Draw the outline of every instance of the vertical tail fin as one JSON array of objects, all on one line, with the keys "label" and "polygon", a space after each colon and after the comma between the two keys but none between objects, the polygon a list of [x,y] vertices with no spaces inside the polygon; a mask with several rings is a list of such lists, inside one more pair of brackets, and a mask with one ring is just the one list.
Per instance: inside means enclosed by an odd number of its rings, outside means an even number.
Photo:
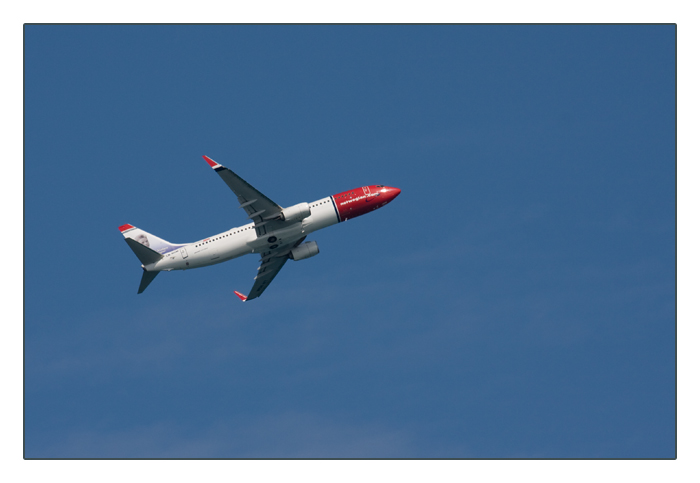
[{"label": "vertical tail fin", "polygon": [[[179,247],[172,244],[153,235],[128,224],[119,227],[120,232],[124,235],[126,242],[141,262],[143,266],[150,265],[163,258],[163,253]],[[145,267],[137,294],[142,293],[160,272],[156,271],[147,271]]]},{"label": "vertical tail fin", "polygon": [[173,249],[178,248],[178,246],[168,242],[156,236],[142,230],[129,224],[126,224],[119,227],[120,231],[126,239],[131,239],[152,250],[160,254],[164,253]]}]

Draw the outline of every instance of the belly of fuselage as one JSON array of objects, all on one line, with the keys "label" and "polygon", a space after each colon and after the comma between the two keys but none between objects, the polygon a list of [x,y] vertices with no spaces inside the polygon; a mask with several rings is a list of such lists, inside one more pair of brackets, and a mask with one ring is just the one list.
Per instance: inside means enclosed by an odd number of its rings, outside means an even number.
[{"label": "belly of fuselage", "polygon": [[[185,270],[213,265],[248,254],[269,251],[271,247],[290,244],[315,231],[338,222],[337,215],[329,197],[310,204],[311,208],[311,215],[303,220],[278,230],[269,233],[259,238],[255,238],[255,231],[252,224],[235,228],[229,231],[186,246],[184,254],[181,250],[157,264],[156,270]],[[269,241],[272,236],[276,236],[274,242]]]}]

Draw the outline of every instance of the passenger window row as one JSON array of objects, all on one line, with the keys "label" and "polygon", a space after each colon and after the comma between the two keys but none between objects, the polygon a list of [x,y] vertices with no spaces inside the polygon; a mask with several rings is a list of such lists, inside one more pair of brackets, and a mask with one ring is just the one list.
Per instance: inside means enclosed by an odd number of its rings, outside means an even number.
[{"label": "passenger window row", "polygon": [[232,235],[233,234],[241,232],[248,229],[253,228],[251,227],[247,227],[245,228],[237,231],[233,233],[229,233],[213,239],[195,245],[195,247],[198,247],[203,245]]}]

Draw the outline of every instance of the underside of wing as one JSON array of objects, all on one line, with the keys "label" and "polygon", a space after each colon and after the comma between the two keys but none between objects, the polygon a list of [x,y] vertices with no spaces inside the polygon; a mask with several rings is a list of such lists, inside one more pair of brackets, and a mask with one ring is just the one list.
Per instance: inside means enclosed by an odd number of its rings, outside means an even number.
[{"label": "underside of wing", "polygon": [[235,173],[229,169],[217,163],[208,157],[202,156],[212,168],[213,168],[236,195],[239,202],[239,207],[243,208],[248,215],[248,219],[252,220],[255,224],[256,231],[258,236],[263,236],[271,229],[270,225],[281,224],[277,219],[280,215],[282,208]]},{"label": "underside of wing", "polygon": [[260,296],[265,290],[282,268],[288,259],[286,256],[284,257],[280,257],[270,261],[265,266],[261,266],[252,288],[246,299],[251,300]]},{"label": "underside of wing", "polygon": [[289,254],[292,248],[300,245],[306,237],[304,236],[294,242],[280,247],[274,250],[269,250],[265,252],[261,253],[261,262],[254,284],[247,297],[238,297],[245,301],[255,299],[261,295],[269,285],[282,268],[289,258]]}]

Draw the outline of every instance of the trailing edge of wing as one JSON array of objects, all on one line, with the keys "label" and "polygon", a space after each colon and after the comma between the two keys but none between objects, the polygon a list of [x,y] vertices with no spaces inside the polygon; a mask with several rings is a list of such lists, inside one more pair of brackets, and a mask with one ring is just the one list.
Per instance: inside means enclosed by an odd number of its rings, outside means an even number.
[{"label": "trailing edge of wing", "polygon": [[[268,216],[281,212],[282,208],[231,170],[217,163],[207,156],[202,156],[205,160],[217,173],[237,196],[240,206],[244,209],[251,219],[262,214],[263,211]],[[263,221],[261,216],[261,219],[256,221]]]},{"label": "trailing edge of wing", "polygon": [[275,251],[269,251],[261,253],[261,264],[258,269],[258,273],[254,280],[254,284],[247,296],[245,296],[239,292],[235,292],[238,297],[245,301],[252,300],[262,295],[265,290],[283,267],[289,258],[286,255],[292,248],[300,245],[307,236],[304,236],[292,243],[287,244]]},{"label": "trailing edge of wing", "polygon": [[284,257],[279,257],[268,263],[261,266],[255,279],[253,287],[247,297],[247,300],[251,300],[259,297],[266,289],[282,268],[289,258]]}]

